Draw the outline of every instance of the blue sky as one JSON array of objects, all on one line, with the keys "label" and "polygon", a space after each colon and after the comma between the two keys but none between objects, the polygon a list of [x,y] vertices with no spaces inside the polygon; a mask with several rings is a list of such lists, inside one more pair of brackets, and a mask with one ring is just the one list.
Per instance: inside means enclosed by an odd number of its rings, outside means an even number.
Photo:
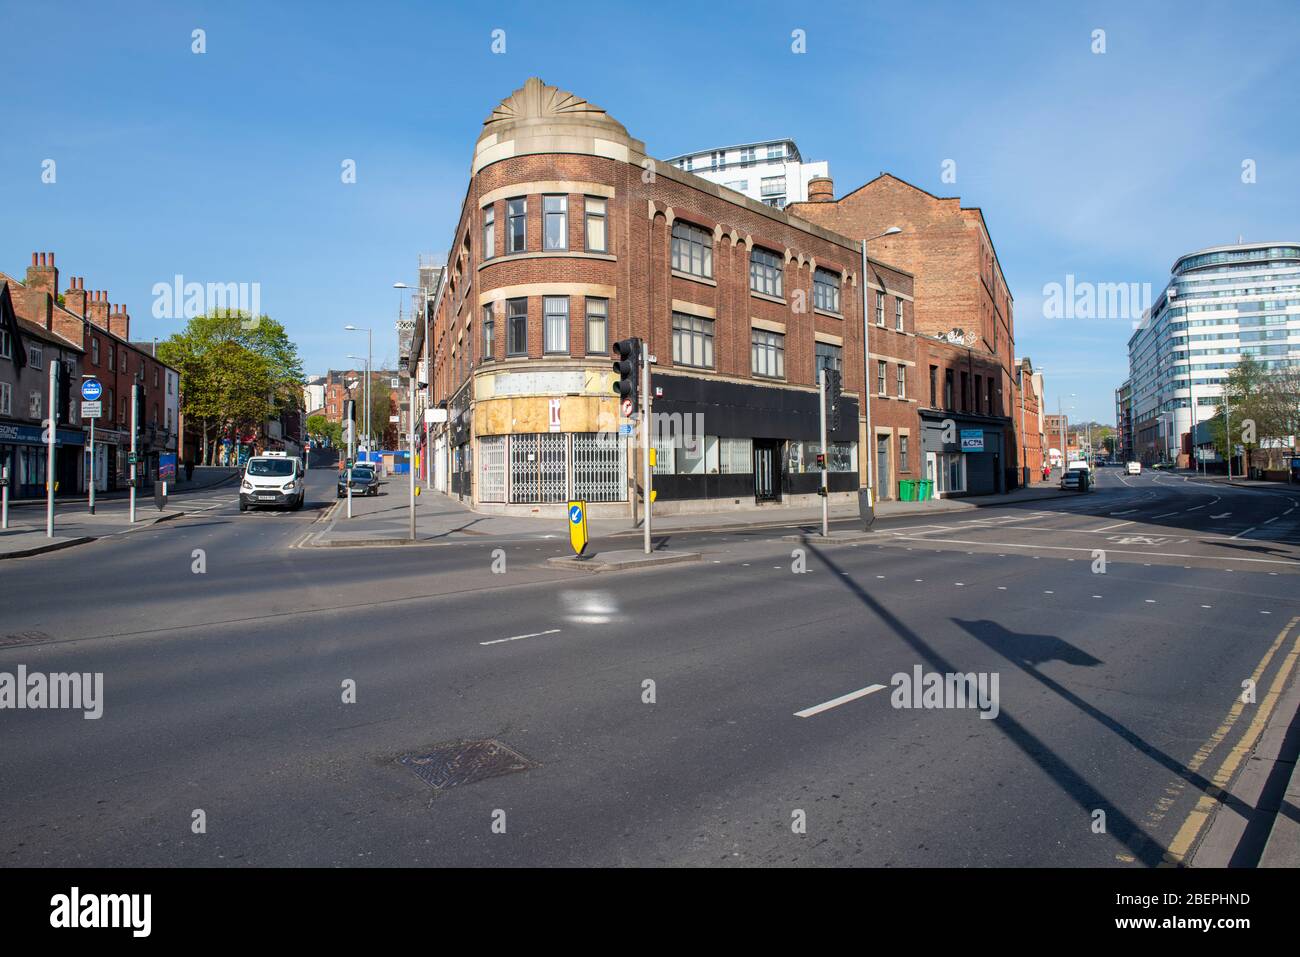
[{"label": "blue sky", "polygon": [[[983,209],[1015,299],[1017,352],[1046,368],[1050,405],[1062,394],[1076,417],[1113,420],[1113,388],[1126,376],[1126,320],[1043,318],[1043,286],[1056,281],[1148,283],[1158,292],[1178,254],[1235,240],[1300,240],[1300,3],[1259,0],[1242,15],[1219,3],[1061,2],[634,4],[497,3],[73,3],[4,1],[3,87],[8,107],[0,154],[0,268],[21,275],[32,250],[55,250],[64,277],[75,273],[132,309],[133,338],[166,337],[181,323],[151,317],[152,286],[179,273],[196,282],[260,282],[263,310],[286,324],[311,372],[341,366],[365,344],[345,323],[376,327],[376,361],[395,357],[396,280],[414,282],[417,255],[444,249],[463,198],[474,141],[491,107],[534,74],[603,106],[659,157],[727,143],[791,135],[807,158],[829,160],[839,194],[884,171]],[[345,158],[358,164],[354,186],[339,181]],[[491,31],[506,30],[506,53],[491,53]],[[790,52],[794,29],[806,30],[807,53]],[[195,28],[206,30],[207,53],[190,52]],[[56,160],[56,183],[40,181],[45,159]],[[946,159],[956,161],[956,184],[939,180]],[[1256,161],[1256,183],[1241,182],[1245,159]],[[1106,53],[1091,53],[1095,29],[1105,30]]]}]

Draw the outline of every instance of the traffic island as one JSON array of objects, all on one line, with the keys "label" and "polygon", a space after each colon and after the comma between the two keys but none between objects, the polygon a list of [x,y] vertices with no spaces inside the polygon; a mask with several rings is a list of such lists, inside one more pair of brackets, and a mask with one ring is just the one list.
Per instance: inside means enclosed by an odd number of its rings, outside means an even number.
[{"label": "traffic island", "polygon": [[696,552],[678,552],[656,551],[646,554],[641,550],[626,549],[594,553],[587,557],[554,557],[547,559],[547,564],[553,567],[592,572],[618,571],[665,565],[695,562],[701,560],[701,554]]}]

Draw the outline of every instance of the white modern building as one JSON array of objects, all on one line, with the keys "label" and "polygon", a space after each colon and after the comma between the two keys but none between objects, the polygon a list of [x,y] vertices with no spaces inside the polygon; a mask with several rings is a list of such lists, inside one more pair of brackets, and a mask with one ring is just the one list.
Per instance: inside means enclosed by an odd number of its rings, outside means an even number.
[{"label": "white modern building", "polygon": [[1177,460],[1183,435],[1199,423],[1212,419],[1221,400],[1223,382],[1242,357],[1249,354],[1268,369],[1300,364],[1300,242],[1219,245],[1183,255],[1174,263],[1170,280],[1129,339],[1129,381],[1133,453],[1146,462]]},{"label": "white modern building", "polygon": [[829,164],[825,161],[804,162],[797,146],[792,139],[776,139],[711,149],[680,155],[667,160],[672,165],[776,208],[783,208],[788,202],[804,202],[808,200],[808,185],[812,179],[829,177]]}]

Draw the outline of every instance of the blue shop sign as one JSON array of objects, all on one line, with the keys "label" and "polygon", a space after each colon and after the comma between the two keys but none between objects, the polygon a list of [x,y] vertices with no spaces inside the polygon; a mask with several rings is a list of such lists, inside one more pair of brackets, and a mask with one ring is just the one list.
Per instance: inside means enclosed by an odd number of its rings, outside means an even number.
[{"label": "blue shop sign", "polygon": [[[0,423],[0,443],[9,444],[44,445],[42,427],[36,426],[25,426],[8,423]],[[85,444],[85,432],[73,430],[61,429],[56,432],[56,446],[74,445],[81,446]]]}]

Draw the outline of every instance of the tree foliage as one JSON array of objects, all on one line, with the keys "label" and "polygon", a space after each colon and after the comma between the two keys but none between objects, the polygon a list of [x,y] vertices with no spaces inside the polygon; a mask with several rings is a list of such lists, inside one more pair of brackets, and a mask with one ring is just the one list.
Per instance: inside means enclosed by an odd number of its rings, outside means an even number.
[{"label": "tree foliage", "polygon": [[288,338],[283,325],[263,315],[251,320],[246,314],[228,310],[220,313],[193,317],[184,329],[158,345],[159,358],[180,371],[182,386],[181,409],[187,420],[199,426],[204,436],[205,460],[210,460],[209,441],[261,428],[264,422],[300,405],[303,373],[296,347]]}]

